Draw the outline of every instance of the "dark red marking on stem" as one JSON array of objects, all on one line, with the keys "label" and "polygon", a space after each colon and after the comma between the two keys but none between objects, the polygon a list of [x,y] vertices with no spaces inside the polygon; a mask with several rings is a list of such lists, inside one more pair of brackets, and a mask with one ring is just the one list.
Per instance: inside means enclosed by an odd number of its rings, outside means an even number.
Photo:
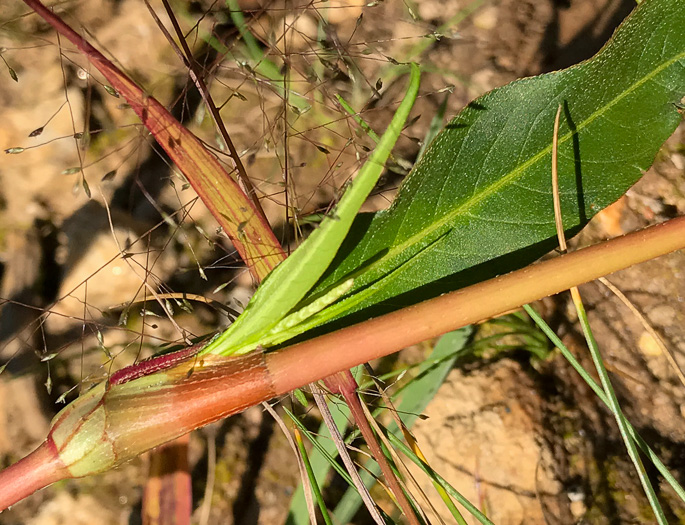
[{"label": "dark red marking on stem", "polygon": [[197,354],[207,343],[203,342],[177,351],[162,355],[149,358],[133,365],[128,366],[118,371],[111,375],[108,381],[109,386],[122,384],[153,373],[170,368],[175,365]]}]

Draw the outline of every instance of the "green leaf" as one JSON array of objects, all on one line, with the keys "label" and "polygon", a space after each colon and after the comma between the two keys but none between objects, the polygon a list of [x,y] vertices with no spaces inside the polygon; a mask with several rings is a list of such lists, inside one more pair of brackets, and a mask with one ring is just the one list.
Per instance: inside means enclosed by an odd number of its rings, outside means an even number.
[{"label": "green leaf", "polygon": [[[344,324],[456,289],[530,263],[556,246],[550,170],[553,121],[559,103],[564,107],[559,135],[559,174],[564,226],[573,234],[594,215],[622,195],[652,162],[660,146],[682,120],[676,106],[685,93],[685,11],[680,0],[644,0],[594,58],[569,69],[519,81],[497,89],[472,102],[438,135],[402,186],[391,208],[372,217],[360,215],[319,290],[362,268],[347,299],[338,302],[320,322],[366,308]],[[353,295],[366,294],[358,301]]]},{"label": "green leaf", "polygon": [[[359,209],[374,187],[383,171],[384,165],[400,133],[418,93],[420,72],[417,65],[412,64],[410,83],[406,94],[381,140],[354,180],[348,187],[335,209],[293,254],[275,268],[262,283],[244,312],[234,324],[216,340],[204,349],[202,353],[236,353],[235,350],[251,350],[264,334],[295,308],[316,283],[328,267],[349,230]],[[335,287],[344,283],[335,283]]]}]

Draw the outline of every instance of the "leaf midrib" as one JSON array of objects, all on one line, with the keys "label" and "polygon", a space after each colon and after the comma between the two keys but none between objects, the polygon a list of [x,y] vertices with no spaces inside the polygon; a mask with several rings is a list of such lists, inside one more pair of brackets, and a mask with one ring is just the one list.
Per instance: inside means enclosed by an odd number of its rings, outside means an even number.
[{"label": "leaf midrib", "polygon": [[[446,214],[441,218],[420,230],[403,242],[389,248],[386,254],[367,266],[365,273],[371,272],[386,262],[392,259],[451,222],[455,217],[469,213],[479,204],[494,194],[505,185],[515,182],[516,178],[543,157],[551,152],[552,146],[550,139],[550,144],[538,153],[491,184],[485,189],[469,198],[463,203]],[[685,52],[682,52],[653,70],[596,111],[591,114],[583,121],[577,125],[575,131],[570,131],[559,138],[559,145],[566,143],[573,135],[578,133],[604,114],[624,98],[634,92],[650,80],[677,62],[685,57]],[[473,212],[470,216],[476,216]]]}]

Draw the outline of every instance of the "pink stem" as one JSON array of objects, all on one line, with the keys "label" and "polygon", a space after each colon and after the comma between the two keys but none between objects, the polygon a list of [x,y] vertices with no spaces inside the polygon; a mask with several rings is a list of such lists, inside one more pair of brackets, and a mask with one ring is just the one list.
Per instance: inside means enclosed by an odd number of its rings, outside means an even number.
[{"label": "pink stem", "polygon": [[44,442],[34,451],[16,463],[5,469],[0,477],[0,509],[5,509],[37,491],[57,481],[69,476],[65,475],[65,471],[52,441],[48,440]]}]

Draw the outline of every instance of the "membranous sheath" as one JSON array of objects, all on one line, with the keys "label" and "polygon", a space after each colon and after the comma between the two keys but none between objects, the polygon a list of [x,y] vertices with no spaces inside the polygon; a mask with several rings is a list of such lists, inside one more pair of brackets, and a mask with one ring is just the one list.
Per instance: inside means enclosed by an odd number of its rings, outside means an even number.
[{"label": "membranous sheath", "polygon": [[109,387],[122,384],[147,375],[170,368],[198,354],[209,341],[207,341],[176,351],[161,355],[151,357],[133,365],[125,367],[111,375],[107,382]]}]

